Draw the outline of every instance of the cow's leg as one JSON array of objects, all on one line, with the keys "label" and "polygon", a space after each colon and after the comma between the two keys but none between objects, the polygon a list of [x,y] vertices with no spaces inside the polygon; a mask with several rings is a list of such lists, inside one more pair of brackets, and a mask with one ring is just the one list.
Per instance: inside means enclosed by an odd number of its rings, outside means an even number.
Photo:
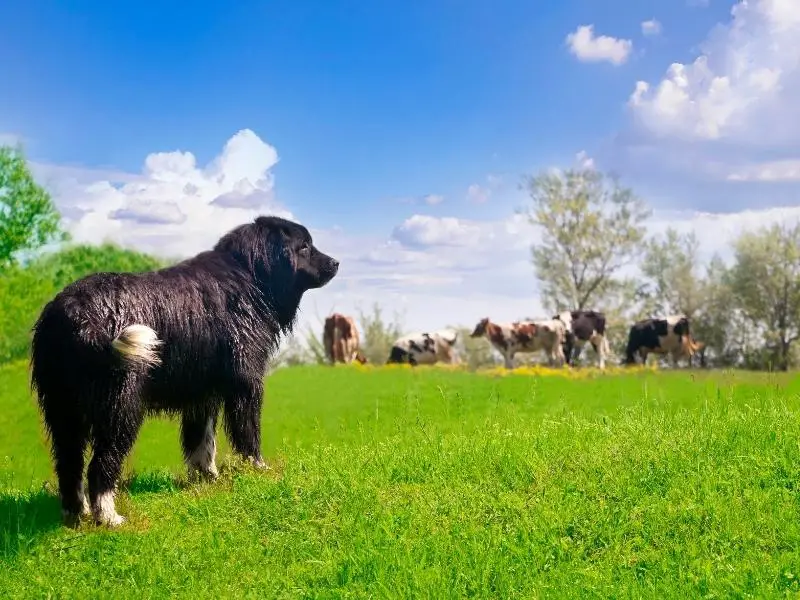
[{"label": "cow's leg", "polygon": [[514,353],[512,352],[507,351],[503,353],[503,354],[505,366],[506,369],[513,369],[513,361]]},{"label": "cow's leg", "polygon": [[601,370],[605,368],[606,352],[607,341],[604,336],[599,335],[592,337],[591,342],[592,346],[596,354],[596,357],[598,362],[598,366]]},{"label": "cow's leg", "polygon": [[580,356],[584,346],[584,341],[580,339],[576,338],[573,346],[572,355],[569,357],[572,365]]},{"label": "cow's leg", "polygon": [[552,350],[553,360],[555,364],[558,368],[563,368],[565,362],[565,358],[562,345],[558,342]]}]

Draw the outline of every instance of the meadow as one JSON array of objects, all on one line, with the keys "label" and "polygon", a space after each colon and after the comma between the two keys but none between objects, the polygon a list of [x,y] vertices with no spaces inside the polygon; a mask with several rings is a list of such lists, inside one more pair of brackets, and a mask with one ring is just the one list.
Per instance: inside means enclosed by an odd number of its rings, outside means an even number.
[{"label": "meadow", "polygon": [[4,598],[84,597],[391,598],[577,598],[596,597],[711,598],[782,597],[800,592],[800,412],[800,378],[792,374],[637,369],[599,374],[591,369],[556,372],[542,368],[472,373],[446,368],[300,366],[277,370],[267,378],[262,445],[273,471],[259,474],[233,460],[221,429],[218,436],[221,479],[213,484],[187,483],[181,462],[176,421],[149,418],[129,460],[117,507],[130,521],[114,532],[84,522],[78,530],[62,528],[48,453],[34,401],[29,394],[26,362],[0,366],[0,595]]}]

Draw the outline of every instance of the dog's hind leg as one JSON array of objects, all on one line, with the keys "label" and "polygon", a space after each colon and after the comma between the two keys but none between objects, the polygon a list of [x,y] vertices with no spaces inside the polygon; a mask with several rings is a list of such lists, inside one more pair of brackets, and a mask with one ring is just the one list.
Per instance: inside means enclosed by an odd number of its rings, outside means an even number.
[{"label": "dog's hind leg", "polygon": [[226,398],[224,403],[225,429],[233,450],[259,467],[266,467],[261,455],[260,417],[263,398],[263,384],[261,379],[240,380],[233,393]]},{"label": "dog's hind leg", "polygon": [[[88,428],[82,415],[68,411],[60,411],[59,415],[48,415],[52,452],[62,508],[62,515],[64,523],[71,527],[77,526],[81,516],[89,514],[89,505],[85,495],[83,483],[84,455],[88,440]],[[65,401],[61,406],[69,406]]]},{"label": "dog's hind leg", "polygon": [[209,479],[215,479],[219,474],[215,463],[216,451],[216,444],[215,437],[218,405],[211,407],[205,407],[191,411],[184,412],[182,416],[181,431],[181,441],[184,458],[191,478],[198,474]]},{"label": "dog's hind leg", "polygon": [[93,456],[88,468],[89,498],[95,522],[116,527],[126,520],[116,512],[114,498],[117,485],[124,461],[134,444],[143,420],[143,412],[139,394],[139,387],[135,382],[135,375],[131,375],[121,386],[113,386],[120,391],[109,394],[106,403],[113,403],[114,409],[110,411],[110,406],[100,408],[93,417],[92,428]]}]

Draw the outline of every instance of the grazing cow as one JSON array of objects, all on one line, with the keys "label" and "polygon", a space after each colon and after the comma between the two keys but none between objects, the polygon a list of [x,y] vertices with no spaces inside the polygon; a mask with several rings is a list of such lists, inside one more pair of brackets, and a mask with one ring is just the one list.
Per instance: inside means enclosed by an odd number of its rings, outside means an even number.
[{"label": "grazing cow", "polygon": [[[233,451],[261,468],[265,466],[260,448],[265,365],[278,348],[281,336],[292,331],[304,293],[327,285],[338,272],[339,262],[317,249],[306,226],[274,216],[261,216],[223,235],[212,249],[165,268],[141,273],[95,273],[69,284],[45,305],[34,327],[31,352],[31,380],[49,437],[65,523],[76,525],[82,515],[90,513],[98,523],[116,527],[125,521],[115,508],[115,490],[125,462],[147,414],[163,412],[181,415],[180,442],[189,472],[213,479],[217,478],[215,433],[220,412],[225,416],[224,428]],[[83,490],[84,452],[90,443],[94,452],[88,466],[88,503]]]},{"label": "grazing cow", "polygon": [[433,364],[441,361],[452,364],[457,363],[458,359],[454,351],[454,346],[457,341],[458,332],[448,329],[430,333],[426,332],[413,333],[397,339],[392,346],[387,363],[408,363],[414,366],[422,364]]},{"label": "grazing cow", "polygon": [[648,354],[670,354],[674,366],[681,357],[690,357],[703,346],[691,337],[689,318],[682,314],[661,318],[648,318],[637,322],[630,328],[625,360],[624,363],[629,365],[637,363],[636,356],[638,355],[644,363],[647,359]]},{"label": "grazing cow", "polygon": [[338,362],[348,364],[355,360],[362,364],[367,363],[366,359],[359,349],[359,334],[353,318],[339,313],[334,313],[325,319],[323,334],[323,343],[327,359],[332,364]]},{"label": "grazing cow", "polygon": [[513,369],[513,360],[516,353],[527,353],[545,350],[550,365],[556,364],[563,365],[565,360],[563,346],[566,330],[564,323],[556,319],[537,321],[520,321],[509,323],[494,323],[487,317],[480,320],[470,336],[476,338],[485,336],[495,349],[503,356],[505,367],[509,369]]},{"label": "grazing cow", "polygon": [[606,328],[606,318],[603,312],[577,310],[575,311],[566,311],[552,317],[561,321],[566,325],[566,332],[564,348],[567,363],[573,365],[575,360],[580,354],[586,342],[591,343],[597,357],[599,369],[604,369],[606,357],[609,353],[609,345],[605,334]]}]

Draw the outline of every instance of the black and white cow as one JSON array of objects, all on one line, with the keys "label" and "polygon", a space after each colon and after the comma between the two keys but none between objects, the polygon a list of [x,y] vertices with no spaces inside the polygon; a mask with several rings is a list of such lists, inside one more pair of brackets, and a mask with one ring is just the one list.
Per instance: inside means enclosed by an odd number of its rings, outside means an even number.
[{"label": "black and white cow", "polygon": [[591,343],[596,355],[599,368],[604,370],[606,359],[609,353],[609,347],[606,335],[606,318],[604,312],[577,310],[575,311],[565,311],[552,317],[561,321],[565,324],[567,332],[564,344],[564,353],[568,364],[573,365],[575,360],[580,354],[587,342]]},{"label": "black and white cow", "polygon": [[453,349],[458,337],[458,332],[450,329],[446,329],[433,332],[420,332],[407,335],[395,340],[386,363],[408,363],[414,366],[425,364],[433,364],[438,362],[457,363],[459,359]]},{"label": "black and white cow", "polygon": [[649,354],[670,354],[674,367],[681,357],[689,358],[702,346],[693,339],[690,330],[690,321],[684,313],[661,318],[648,318],[637,322],[631,327],[626,351],[625,364],[631,365],[637,363],[637,354],[644,364]]}]

